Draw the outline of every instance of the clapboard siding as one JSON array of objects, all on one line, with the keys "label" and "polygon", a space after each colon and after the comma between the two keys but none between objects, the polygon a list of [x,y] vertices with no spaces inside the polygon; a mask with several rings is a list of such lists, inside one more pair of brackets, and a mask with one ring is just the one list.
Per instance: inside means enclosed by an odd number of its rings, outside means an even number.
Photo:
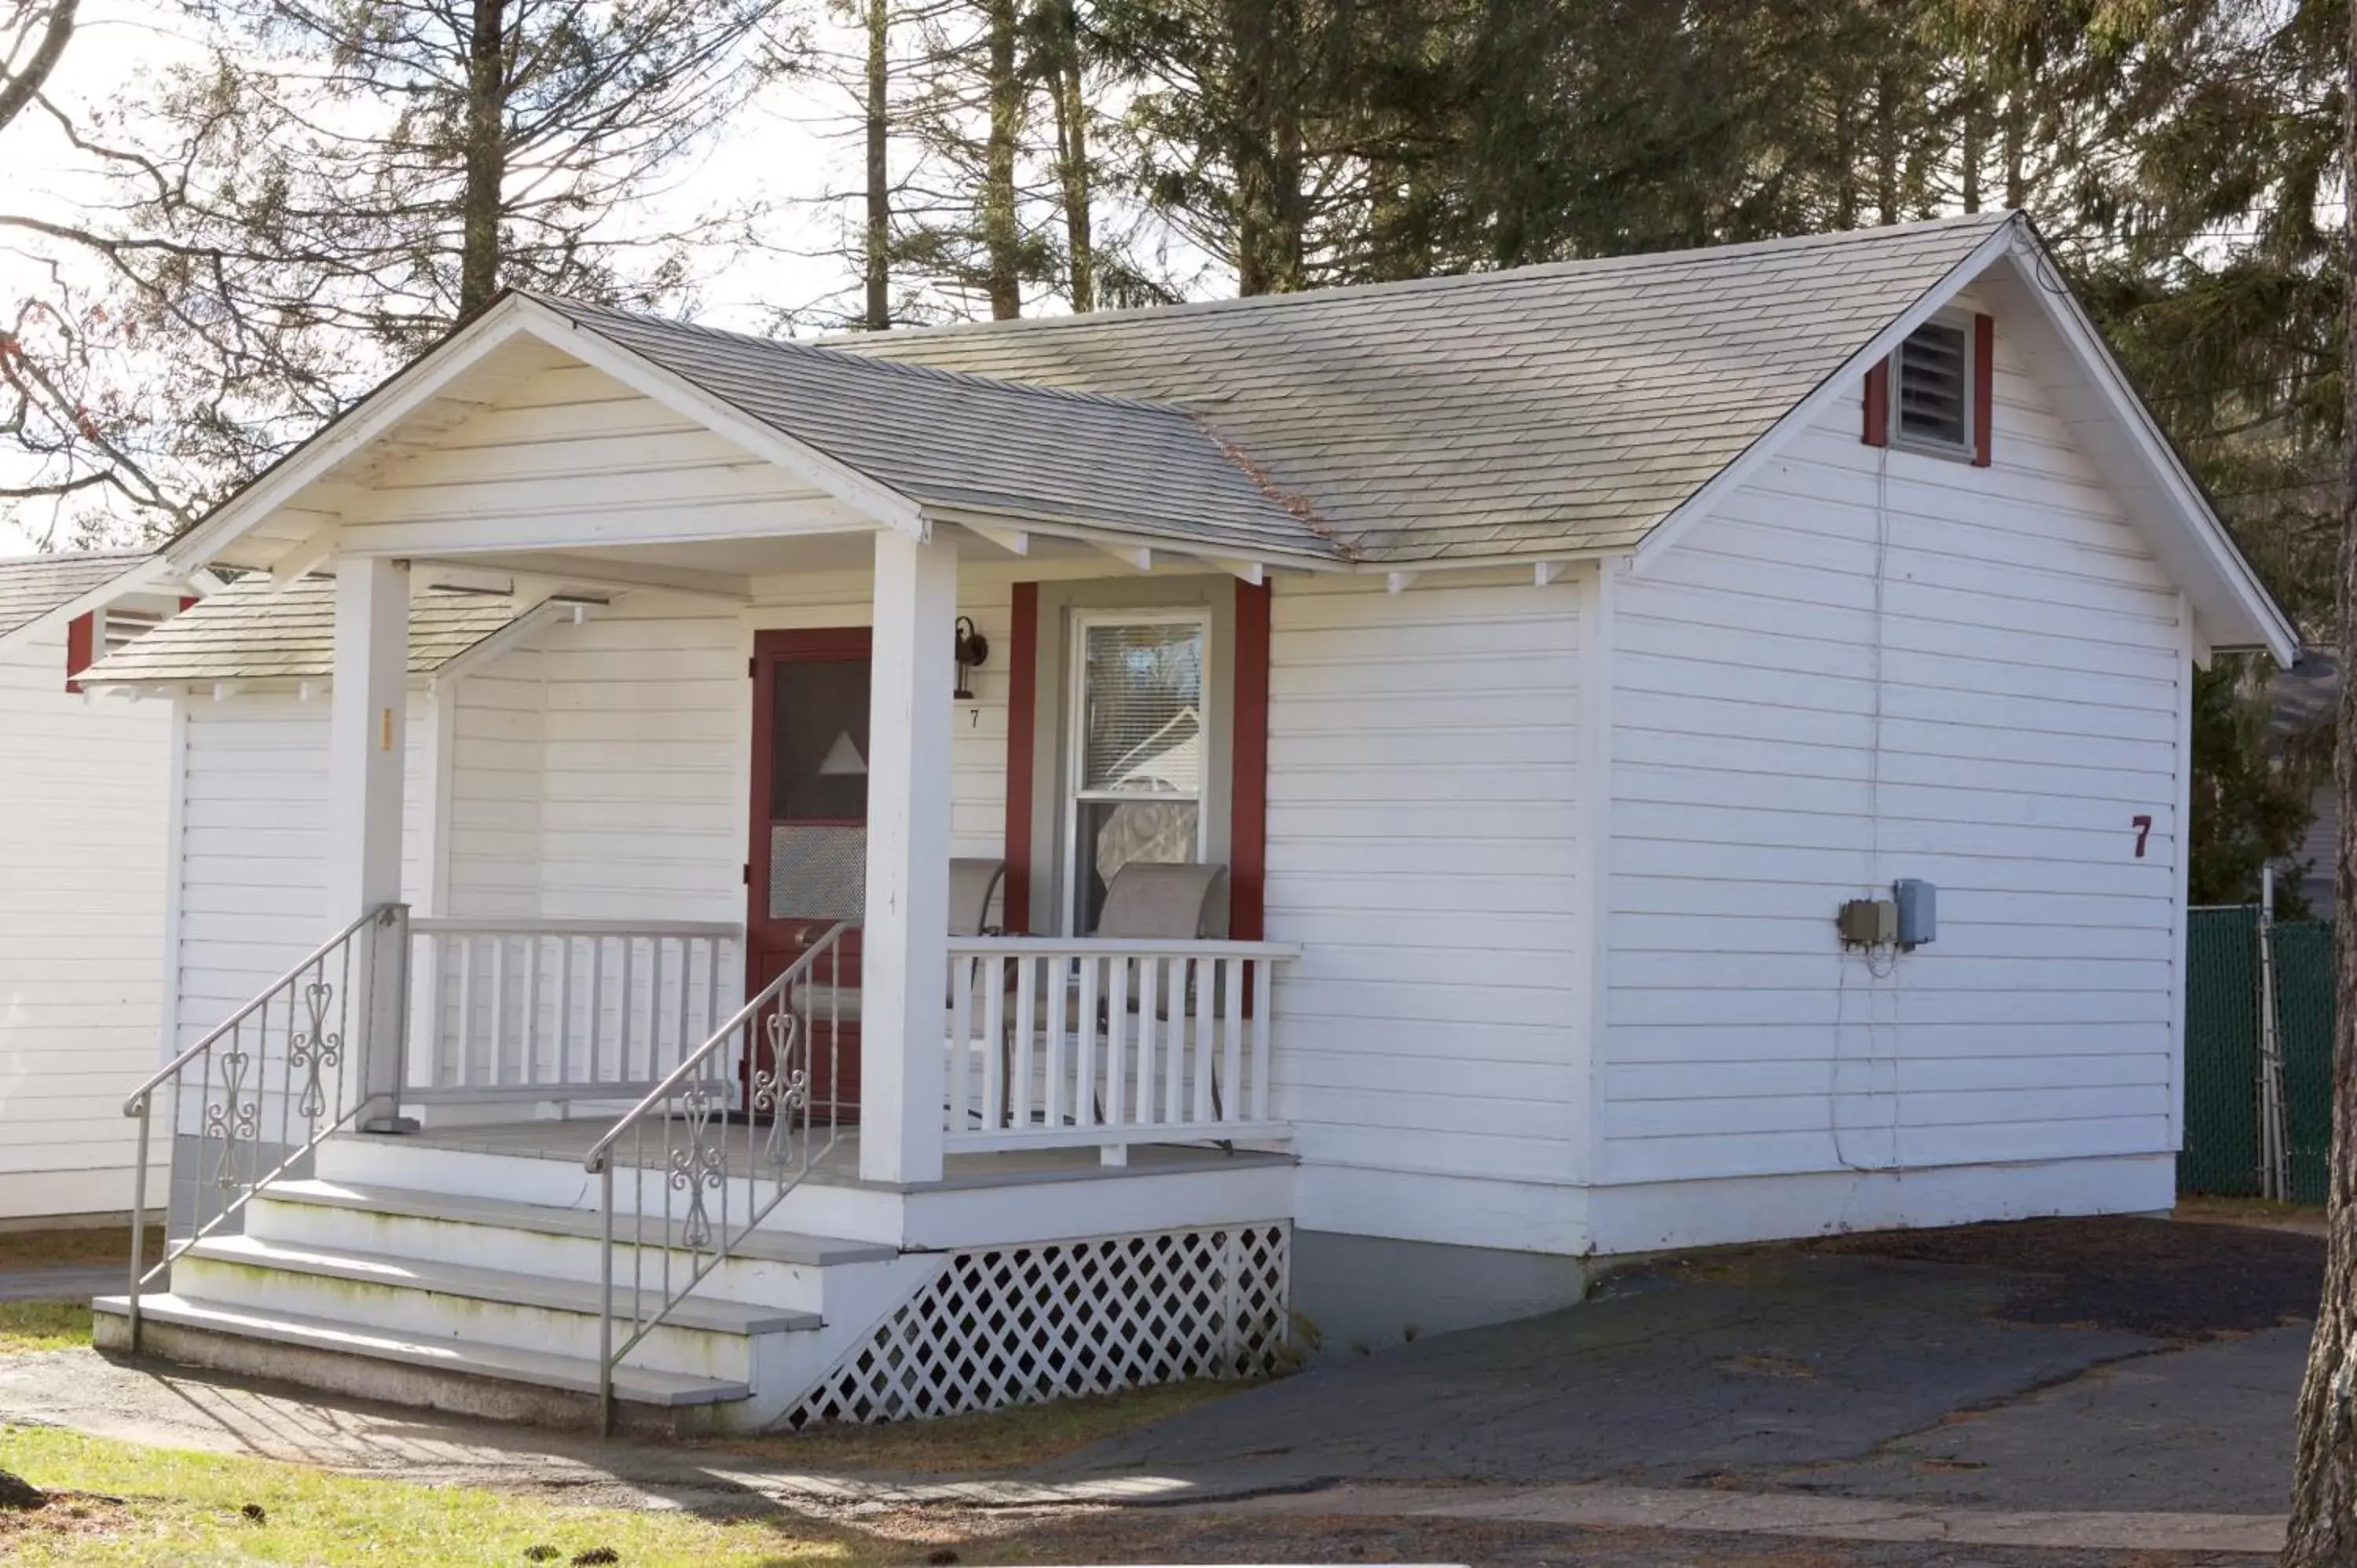
[{"label": "clapboard siding", "polygon": [[64,692],[66,628],[60,625],[27,631],[0,650],[0,1219],[114,1210],[129,1207],[130,1124],[120,1115],[123,1098],[156,1059],[161,987],[156,961],[163,939],[170,711],[166,703],[86,699]]},{"label": "clapboard siding", "polygon": [[748,703],[744,634],[734,611],[683,607],[681,600],[627,600],[577,626],[561,625],[544,636],[539,655],[546,706],[542,717],[538,914],[553,918],[741,920],[745,823],[742,749]]},{"label": "clapboard siding", "polygon": [[[561,624],[457,682],[450,780],[449,886],[452,912],[476,916],[742,920],[751,688],[745,675],[755,626],[837,627],[868,625],[873,608],[866,577],[835,573],[816,578],[770,580],[749,612],[653,594],[623,599],[578,625]],[[952,709],[952,845],[958,855],[997,855],[1003,844],[1007,652],[1011,640],[1011,592],[1005,583],[972,583],[961,593],[961,609],[993,643],[994,660],[973,674],[975,700]]]},{"label": "clapboard siding", "polygon": [[821,499],[817,492],[773,465],[749,457],[744,449],[586,365],[565,363],[538,371],[459,425],[440,434],[431,446],[375,474],[366,499],[353,507],[349,519],[361,524],[563,520],[570,526],[593,525],[602,513],[655,509],[683,522],[701,510],[738,522],[748,514],[775,513],[780,504]]},{"label": "clapboard siding", "polygon": [[[1276,1110],[1295,1125],[1304,1161],[1374,1172],[1425,1172],[1511,1181],[1563,1181],[1573,1167],[1587,999],[1578,940],[1581,585],[1432,583],[1393,596],[1379,582],[1313,583],[1279,579],[1272,597],[1266,929],[1270,939],[1301,944],[1302,958],[1280,973],[1275,998]],[[1431,1209],[1389,1206],[1390,1234],[1441,1240],[1463,1235],[1465,1219],[1436,1195]],[[1316,1228],[1318,1198],[1306,1187],[1301,1223]]]},{"label": "clapboard siding", "polygon": [[[1643,572],[1616,583],[1606,1059],[1600,1079],[1601,1182],[1625,1184],[2153,1154],[2173,1147],[2179,955],[2176,950],[2181,684],[2189,679],[2179,596],[2008,351],[2000,327],[1992,468],[1864,446],[1854,396],[1796,437]],[[1939,885],[1939,940],[1894,961],[1842,955],[1832,921],[1843,898],[1880,894],[1900,875]],[[2133,856],[2136,814],[2155,820],[2145,858]]]},{"label": "clapboard siding", "polygon": [[[251,692],[180,697],[185,717],[179,757],[183,823],[178,865],[180,907],[174,972],[177,1045],[183,1049],[265,988],[331,933],[335,924],[327,908],[328,807],[328,702],[323,693]],[[416,906],[430,887],[429,766],[434,699],[420,691],[411,694],[406,717],[403,897]]]}]

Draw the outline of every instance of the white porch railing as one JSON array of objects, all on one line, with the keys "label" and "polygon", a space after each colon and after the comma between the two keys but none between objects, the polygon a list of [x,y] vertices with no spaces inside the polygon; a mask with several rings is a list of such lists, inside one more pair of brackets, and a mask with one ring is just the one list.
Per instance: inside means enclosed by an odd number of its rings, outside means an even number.
[{"label": "white porch railing", "polygon": [[741,927],[726,923],[419,917],[412,919],[412,1025],[405,1100],[416,1103],[506,1099],[550,1101],[638,1097],[657,1084],[737,1009],[742,994],[744,969]]},{"label": "white porch railing", "polygon": [[1270,1113],[1274,967],[1298,955],[1290,945],[1254,941],[1172,941],[959,937],[951,939],[945,1149],[955,1151],[1026,1147],[1096,1146],[1116,1160],[1130,1144],[1155,1142],[1270,1140],[1290,1135]]}]

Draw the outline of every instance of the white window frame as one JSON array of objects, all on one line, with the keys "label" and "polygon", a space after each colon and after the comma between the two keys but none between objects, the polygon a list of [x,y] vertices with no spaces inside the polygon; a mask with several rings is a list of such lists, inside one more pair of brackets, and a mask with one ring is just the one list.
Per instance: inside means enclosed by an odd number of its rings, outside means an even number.
[{"label": "white window frame", "polygon": [[[1194,857],[1199,864],[1205,857],[1211,804],[1212,710],[1219,691],[1215,669],[1215,628],[1210,608],[1198,607],[1091,609],[1073,614],[1067,661],[1070,667],[1066,706],[1065,768],[1058,801],[1063,867],[1060,922],[1069,928],[1078,926],[1081,848],[1078,836],[1082,804],[1101,801],[1133,802],[1151,799],[1175,801],[1190,798],[1177,796],[1146,797],[1111,791],[1082,791],[1088,632],[1093,626],[1189,625],[1197,629],[1202,648],[1201,690],[1199,706],[1205,771],[1191,800],[1197,808]],[[1067,934],[1076,937],[1085,934],[1071,929]]]},{"label": "white window frame", "polygon": [[1976,455],[1978,433],[1975,427],[1975,391],[1978,385],[1978,337],[1973,314],[1953,310],[1941,310],[1923,323],[1955,329],[1962,335],[1962,439],[1955,443],[1902,433],[1904,344],[1893,350],[1889,360],[1886,439],[1889,447],[1951,460],[1970,462]]}]

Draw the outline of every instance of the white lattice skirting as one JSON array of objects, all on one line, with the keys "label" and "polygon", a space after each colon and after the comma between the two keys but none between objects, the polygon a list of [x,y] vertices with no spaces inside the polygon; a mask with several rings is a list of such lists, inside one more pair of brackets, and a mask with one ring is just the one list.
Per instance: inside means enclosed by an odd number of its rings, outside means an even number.
[{"label": "white lattice skirting", "polygon": [[963,1252],[832,1369],[786,1419],[794,1429],[817,1422],[868,1423],[942,1415],[1204,1376],[1231,1377],[1272,1373],[1282,1360],[1288,1326],[1290,1226],[1278,1222],[1009,1246]]}]

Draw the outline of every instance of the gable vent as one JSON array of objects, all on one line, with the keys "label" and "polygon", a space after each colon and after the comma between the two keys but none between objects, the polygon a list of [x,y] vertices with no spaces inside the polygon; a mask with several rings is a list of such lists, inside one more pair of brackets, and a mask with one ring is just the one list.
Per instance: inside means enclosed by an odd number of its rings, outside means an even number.
[{"label": "gable vent", "polygon": [[1896,435],[1903,442],[1964,449],[1971,445],[1968,409],[1971,367],[1970,338],[1964,323],[1932,321],[1917,329],[1903,343],[1897,357]]}]

